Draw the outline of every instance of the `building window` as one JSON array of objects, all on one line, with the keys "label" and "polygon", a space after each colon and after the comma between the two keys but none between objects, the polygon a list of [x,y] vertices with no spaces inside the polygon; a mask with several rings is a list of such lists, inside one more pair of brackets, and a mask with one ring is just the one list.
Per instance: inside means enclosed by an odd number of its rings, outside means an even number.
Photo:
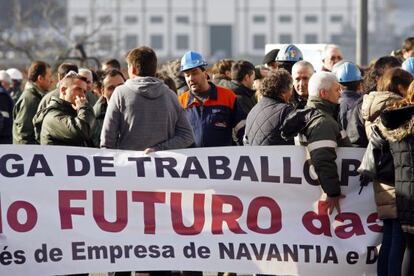
[{"label": "building window", "polygon": [[176,23],[183,24],[189,24],[189,17],[187,16],[177,16],[176,19]]},{"label": "building window", "polygon": [[151,47],[156,50],[162,50],[163,48],[163,36],[161,35],[151,35],[150,39]]},{"label": "building window", "polygon": [[256,23],[265,23],[266,21],[266,17],[262,15],[258,15],[253,17],[253,22]]},{"label": "building window", "polygon": [[305,22],[310,23],[317,23],[318,19],[316,15],[306,15],[305,18]]},{"label": "building window", "polygon": [[318,36],[315,34],[306,34],[305,37],[305,43],[309,43],[313,44],[317,43],[318,39]]},{"label": "building window", "polygon": [[138,23],[138,17],[136,16],[132,16],[132,15],[130,16],[125,16],[124,21],[126,22],[124,23],[130,24],[134,24]]},{"label": "building window", "polygon": [[279,22],[282,23],[288,23],[292,22],[292,17],[289,15],[283,15],[279,16]]},{"label": "building window", "polygon": [[334,44],[341,44],[341,35],[337,34],[332,34],[331,37],[330,42]]},{"label": "building window", "polygon": [[287,44],[291,43],[292,39],[292,35],[290,34],[281,34],[279,37],[279,43],[282,44]]},{"label": "building window", "polygon": [[163,17],[161,16],[151,16],[150,18],[150,22],[153,23],[158,24],[163,23]]},{"label": "building window", "polygon": [[110,15],[107,15],[99,17],[99,22],[102,24],[108,24],[112,22],[112,17]]},{"label": "building window", "polygon": [[137,47],[138,43],[138,36],[136,35],[126,35],[125,38],[125,48],[128,49],[132,49]]},{"label": "building window", "polygon": [[258,34],[253,36],[253,49],[256,50],[263,50],[265,48],[266,40],[266,36],[262,34]]},{"label": "building window", "polygon": [[176,38],[176,49],[179,50],[185,50],[189,48],[189,36],[187,35],[177,35]]},{"label": "building window", "polygon": [[110,35],[101,35],[99,39],[99,45],[100,49],[104,51],[108,51],[108,52],[112,50],[113,43],[112,36]]},{"label": "building window", "polygon": [[340,23],[344,20],[343,19],[342,15],[331,15],[330,20],[332,23]]},{"label": "building window", "polygon": [[87,20],[86,17],[80,16],[74,16],[73,19],[73,24],[76,25],[85,25],[87,24]]}]

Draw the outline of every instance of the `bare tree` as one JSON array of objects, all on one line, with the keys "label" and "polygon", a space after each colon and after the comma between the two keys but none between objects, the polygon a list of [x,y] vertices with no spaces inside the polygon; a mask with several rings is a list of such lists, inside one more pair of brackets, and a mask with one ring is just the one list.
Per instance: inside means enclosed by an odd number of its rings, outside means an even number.
[{"label": "bare tree", "polygon": [[58,1],[48,0],[37,2],[28,7],[22,8],[22,0],[13,0],[8,4],[12,7],[11,14],[13,21],[9,26],[2,26],[4,31],[0,36],[0,43],[5,48],[20,54],[31,61],[39,59],[52,61],[69,53],[71,49],[79,48],[79,44],[83,45],[88,43],[99,32],[103,25],[101,23],[88,33],[84,35],[80,41],[75,41],[71,36],[71,30],[69,25],[66,21],[65,10],[65,5],[57,5]]}]

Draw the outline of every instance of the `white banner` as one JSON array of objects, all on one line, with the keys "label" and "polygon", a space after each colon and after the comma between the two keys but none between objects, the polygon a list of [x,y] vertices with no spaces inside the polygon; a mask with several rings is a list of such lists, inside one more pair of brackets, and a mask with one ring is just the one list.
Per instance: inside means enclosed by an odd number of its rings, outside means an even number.
[{"label": "white banner", "polygon": [[375,275],[376,269],[377,247],[380,241],[380,231],[375,210],[372,187],[367,187],[358,195],[360,187],[356,171],[363,153],[360,149],[339,149],[337,162],[342,182],[342,190],[346,197],[341,202],[342,214],[327,215],[320,197],[321,189],[312,178],[303,148],[291,146],[206,148],[161,152],[145,155],[141,152],[46,146],[7,146],[0,146],[0,275],[37,275],[116,271],[176,270],[219,271],[292,275]]}]

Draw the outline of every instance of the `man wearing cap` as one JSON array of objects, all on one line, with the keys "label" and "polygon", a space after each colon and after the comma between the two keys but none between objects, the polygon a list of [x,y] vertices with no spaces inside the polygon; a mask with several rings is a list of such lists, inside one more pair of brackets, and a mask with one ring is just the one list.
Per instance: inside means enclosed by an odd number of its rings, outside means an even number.
[{"label": "man wearing cap", "polygon": [[360,92],[362,89],[362,80],[361,73],[358,67],[354,64],[350,62],[345,62],[336,68],[334,66],[334,72],[339,82],[343,88],[339,102],[340,106],[339,107],[338,122],[341,124],[342,128],[346,130],[350,116],[351,115],[349,110],[353,107],[355,103],[361,96]]},{"label": "man wearing cap", "polygon": [[402,64],[402,69],[403,69],[410,73],[414,76],[414,57],[410,57],[406,59]]},{"label": "man wearing cap", "polygon": [[23,75],[18,69],[14,68],[9,68],[6,72],[9,74],[12,80],[11,88],[10,91],[10,95],[15,103],[16,102],[20,97],[22,93],[22,91],[21,87],[23,79]]},{"label": "man wearing cap", "polygon": [[184,109],[192,127],[195,135],[195,143],[197,147],[229,146],[233,144],[232,133],[233,128],[238,124],[242,116],[238,110],[236,96],[233,91],[223,87],[217,86],[208,81],[208,76],[205,68],[207,64],[201,54],[193,51],[186,52],[181,60],[181,70],[184,74],[189,90],[179,96],[179,101]]},{"label": "man wearing cap", "polygon": [[277,63],[277,68],[282,68],[286,70],[290,73],[292,73],[292,68],[295,63],[301,60],[303,60],[303,55],[299,48],[296,46],[292,44],[288,44],[288,45],[283,46],[278,53],[275,59]]},{"label": "man wearing cap", "polygon": [[271,70],[276,71],[278,68],[277,64],[275,60],[277,55],[279,51],[279,49],[273,49],[267,53],[264,57],[262,62],[264,66]]}]

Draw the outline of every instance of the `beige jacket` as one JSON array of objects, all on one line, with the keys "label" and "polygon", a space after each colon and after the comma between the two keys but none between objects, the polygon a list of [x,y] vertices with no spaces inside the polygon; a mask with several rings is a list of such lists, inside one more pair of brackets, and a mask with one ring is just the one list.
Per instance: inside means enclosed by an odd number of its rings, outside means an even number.
[{"label": "beige jacket", "polygon": [[[372,135],[371,126],[379,124],[379,116],[381,111],[397,100],[401,99],[401,96],[392,92],[380,92],[374,91],[364,96],[361,110],[363,118],[365,121],[365,130],[368,138]],[[373,185],[375,200],[377,207],[378,217],[381,219],[393,219],[397,218],[397,214],[395,192],[395,187],[375,181]]]}]

